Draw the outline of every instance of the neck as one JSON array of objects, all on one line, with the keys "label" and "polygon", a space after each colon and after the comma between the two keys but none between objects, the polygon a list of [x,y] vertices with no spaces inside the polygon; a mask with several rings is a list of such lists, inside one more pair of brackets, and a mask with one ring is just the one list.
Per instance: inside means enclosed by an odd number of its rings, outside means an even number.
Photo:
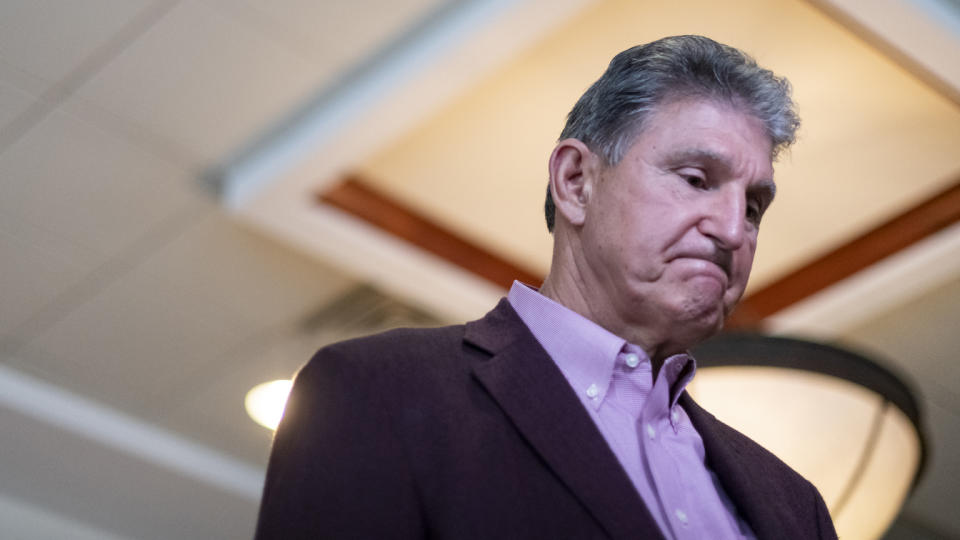
[{"label": "neck", "polygon": [[659,338],[656,327],[632,322],[619,315],[617,306],[607,297],[596,276],[591,273],[588,265],[578,264],[571,250],[563,250],[556,245],[550,272],[540,288],[540,293],[599,325],[616,335],[643,349],[652,361],[655,372],[667,357],[683,351],[683,347],[671,347],[669,343]]}]

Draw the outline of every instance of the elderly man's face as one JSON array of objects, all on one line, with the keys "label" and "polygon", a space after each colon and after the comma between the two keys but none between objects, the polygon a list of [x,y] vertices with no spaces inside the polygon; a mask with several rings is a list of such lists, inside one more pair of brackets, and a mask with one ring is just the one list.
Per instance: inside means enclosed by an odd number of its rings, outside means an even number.
[{"label": "elderly man's face", "polygon": [[621,322],[628,326],[653,324],[666,329],[668,341],[686,347],[716,332],[745,289],[754,256],[760,218],[774,196],[771,142],[760,121],[729,105],[699,98],[664,103],[655,111],[623,159],[616,166],[603,168],[590,196],[582,233],[584,257]]}]

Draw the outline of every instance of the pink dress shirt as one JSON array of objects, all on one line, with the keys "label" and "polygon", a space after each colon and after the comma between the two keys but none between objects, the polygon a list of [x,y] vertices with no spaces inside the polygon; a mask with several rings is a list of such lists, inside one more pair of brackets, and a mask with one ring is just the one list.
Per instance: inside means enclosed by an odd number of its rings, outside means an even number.
[{"label": "pink dress shirt", "polygon": [[754,539],[752,531],[739,515],[714,474],[705,464],[705,452],[702,440],[677,400],[695,373],[695,360],[685,353],[668,357],[654,382],[651,361],[641,348],[616,336],[589,320],[518,282],[514,282],[508,296],[510,304],[562,372],[618,459],[665,537],[669,539]]}]

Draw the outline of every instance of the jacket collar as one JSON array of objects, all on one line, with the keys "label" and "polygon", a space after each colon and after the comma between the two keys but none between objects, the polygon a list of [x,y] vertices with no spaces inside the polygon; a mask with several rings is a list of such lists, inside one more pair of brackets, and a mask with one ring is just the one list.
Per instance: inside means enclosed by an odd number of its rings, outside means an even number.
[{"label": "jacket collar", "polygon": [[658,528],[617,459],[562,374],[505,299],[482,319],[466,324],[465,339],[467,343],[484,351],[490,356],[472,366],[474,374],[537,453],[612,538],[659,537]]}]

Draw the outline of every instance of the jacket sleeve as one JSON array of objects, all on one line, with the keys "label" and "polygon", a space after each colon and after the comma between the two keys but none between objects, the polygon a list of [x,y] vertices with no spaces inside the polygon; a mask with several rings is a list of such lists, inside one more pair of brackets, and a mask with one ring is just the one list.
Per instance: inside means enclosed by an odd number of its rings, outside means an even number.
[{"label": "jacket sleeve", "polygon": [[259,540],[312,538],[419,538],[423,536],[415,486],[406,463],[402,444],[395,432],[388,405],[387,376],[374,364],[334,346],[320,351],[297,375],[282,421],[276,433],[269,461],[255,538]]}]

